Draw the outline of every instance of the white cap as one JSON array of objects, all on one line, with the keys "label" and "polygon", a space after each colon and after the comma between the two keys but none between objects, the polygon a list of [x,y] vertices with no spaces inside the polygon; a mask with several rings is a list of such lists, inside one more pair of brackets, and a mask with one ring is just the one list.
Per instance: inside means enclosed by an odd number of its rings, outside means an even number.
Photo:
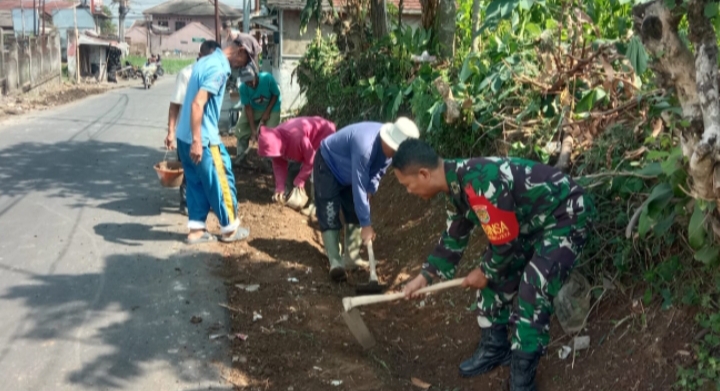
[{"label": "white cap", "polygon": [[387,123],[383,124],[380,130],[380,137],[386,144],[394,150],[397,150],[400,144],[408,138],[419,138],[420,134],[416,124],[411,120],[405,117],[400,117],[393,123]]}]

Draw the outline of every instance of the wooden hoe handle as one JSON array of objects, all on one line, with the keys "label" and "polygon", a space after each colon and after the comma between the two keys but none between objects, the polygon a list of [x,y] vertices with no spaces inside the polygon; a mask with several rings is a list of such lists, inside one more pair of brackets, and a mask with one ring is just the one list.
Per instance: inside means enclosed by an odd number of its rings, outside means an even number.
[{"label": "wooden hoe handle", "polygon": [[[404,293],[400,292],[398,293],[374,295],[367,296],[349,297],[343,298],[343,305],[346,312],[356,307],[372,304],[397,300],[404,297]],[[428,286],[415,292],[418,294],[425,294],[450,288],[460,286],[465,277],[463,277]]]}]

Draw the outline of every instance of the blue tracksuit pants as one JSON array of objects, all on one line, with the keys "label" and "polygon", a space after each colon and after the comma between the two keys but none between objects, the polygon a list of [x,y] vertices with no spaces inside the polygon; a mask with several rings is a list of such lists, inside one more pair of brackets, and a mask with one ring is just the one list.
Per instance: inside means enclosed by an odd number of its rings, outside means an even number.
[{"label": "blue tracksuit pants", "polygon": [[187,185],[186,192],[189,221],[188,228],[192,230],[205,229],[207,216],[212,208],[220,223],[222,233],[229,233],[235,231],[240,224],[236,214],[237,208],[237,202],[234,175],[231,169],[231,160],[224,145],[208,145],[203,148],[203,155],[199,164],[195,164],[190,157],[191,145],[177,139],[177,147],[184,170],[184,174]]}]

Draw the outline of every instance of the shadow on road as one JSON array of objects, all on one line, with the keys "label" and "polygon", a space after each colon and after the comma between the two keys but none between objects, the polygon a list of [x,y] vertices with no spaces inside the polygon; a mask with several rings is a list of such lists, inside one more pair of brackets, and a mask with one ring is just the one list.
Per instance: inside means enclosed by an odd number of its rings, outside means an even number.
[{"label": "shadow on road", "polygon": [[[164,208],[177,211],[179,200],[178,189],[161,188],[153,165],[164,158],[164,152],[160,147],[156,149],[122,143],[90,140],[79,142],[68,141],[51,144],[23,142],[0,151],[0,159],[3,163],[0,167],[0,196],[23,197],[31,193],[43,192],[49,198],[66,198],[72,200],[71,205],[77,207],[93,206],[130,215],[145,216],[159,215]],[[14,205],[12,201],[0,210],[0,216]],[[174,159],[174,154],[167,159]]]},{"label": "shadow on road", "polygon": [[103,237],[105,241],[130,246],[141,246],[143,241],[150,241],[154,242],[167,241],[181,242],[185,239],[185,235],[166,231],[161,231],[160,229],[169,227],[169,225],[161,225],[153,226],[136,223],[123,223],[119,224],[111,223],[105,223],[94,226],[94,233]]},{"label": "shadow on road", "polygon": [[[204,308],[199,304],[224,300],[224,292],[215,292],[208,278],[198,278],[197,269],[204,260],[221,267],[216,254],[200,252],[189,254],[182,254],[161,260],[143,253],[135,253],[108,256],[102,273],[43,275],[37,275],[6,265],[0,265],[4,270],[31,276],[29,284],[10,287],[1,299],[19,301],[30,310],[26,324],[14,334],[14,340],[26,339],[42,343],[53,343],[59,340],[75,345],[82,365],[80,369],[74,368],[74,360],[70,360],[65,381],[95,389],[121,388],[141,376],[154,376],[145,372],[144,368],[170,368],[181,381],[187,383],[214,382],[213,390],[220,385],[217,374],[210,367],[213,361],[225,363],[227,340],[223,338],[211,340],[209,336],[227,329],[229,320],[223,308]],[[188,330],[188,324],[193,316],[202,317],[202,322]],[[7,346],[0,354],[1,361],[11,347]],[[103,346],[103,353],[98,353],[97,346]]]}]

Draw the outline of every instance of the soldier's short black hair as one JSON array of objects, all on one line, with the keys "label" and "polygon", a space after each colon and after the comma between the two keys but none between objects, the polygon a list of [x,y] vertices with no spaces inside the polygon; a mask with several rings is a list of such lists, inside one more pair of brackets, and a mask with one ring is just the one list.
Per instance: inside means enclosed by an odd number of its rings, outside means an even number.
[{"label": "soldier's short black hair", "polygon": [[417,170],[421,168],[431,169],[435,169],[439,167],[440,163],[439,157],[433,148],[427,143],[419,139],[409,138],[402,142],[399,146],[392,160],[392,166],[404,173],[408,173],[407,169]]},{"label": "soldier's short black hair", "polygon": [[212,40],[205,40],[201,45],[200,49],[200,53],[203,55],[207,55],[213,53],[216,49],[221,47],[216,41]]}]

